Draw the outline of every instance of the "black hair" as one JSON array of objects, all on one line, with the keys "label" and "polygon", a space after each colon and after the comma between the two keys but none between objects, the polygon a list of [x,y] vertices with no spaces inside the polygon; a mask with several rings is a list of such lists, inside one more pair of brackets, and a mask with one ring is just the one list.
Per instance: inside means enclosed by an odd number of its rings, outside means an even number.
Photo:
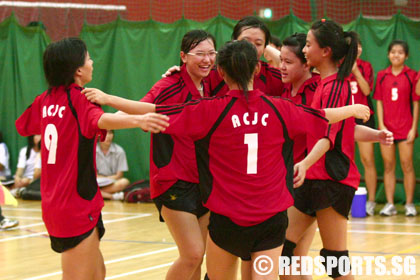
[{"label": "black hair", "polygon": [[233,31],[232,36],[231,35],[232,40],[237,40],[241,33],[245,30],[253,28],[259,28],[265,35],[265,45],[266,47],[270,41],[271,43],[271,34],[268,28],[264,22],[258,18],[254,16],[247,16],[238,21],[238,22],[234,27]]},{"label": "black hair", "polygon": [[270,43],[274,44],[277,47],[275,48],[280,48],[282,45],[282,41],[277,36],[271,35],[271,38]]},{"label": "black hair", "polygon": [[[29,159],[31,152],[31,150],[35,147],[34,136],[35,135],[32,135],[27,137],[28,143],[26,153],[26,159]],[[39,151],[40,149],[40,144],[41,144],[39,141],[37,145],[36,143],[36,145],[38,149]]]},{"label": "black hair", "polygon": [[66,38],[59,41],[49,44],[43,54],[43,66],[46,79],[50,88],[61,86],[67,86],[74,82],[74,76],[78,68],[83,66],[85,64],[85,60],[87,53],[87,48],[84,42],[78,38]]},{"label": "black hair", "polygon": [[409,47],[406,41],[402,40],[400,40],[396,39],[398,40],[393,40],[390,44],[388,48],[388,54],[389,54],[391,50],[394,47],[392,46],[398,45],[402,46],[403,49],[407,57],[409,54]]},{"label": "black hair", "polygon": [[[203,41],[210,39],[213,43],[215,50],[216,48],[216,41],[213,35],[203,30],[191,30],[184,35],[182,39],[181,46],[181,51],[185,53],[186,54],[191,50],[193,49]],[[183,65],[183,62],[181,58],[180,66],[181,65]]]},{"label": "black hair", "polygon": [[1,131],[0,132],[0,143],[4,142],[3,137],[3,135]]},{"label": "black hair", "polygon": [[293,35],[288,37],[283,40],[282,45],[286,47],[289,47],[290,51],[291,49],[295,55],[300,59],[303,64],[307,62],[307,61],[303,52],[304,51],[302,51],[306,44],[306,34],[302,33],[296,33]]},{"label": "black hair", "polygon": [[316,40],[321,48],[330,47],[332,52],[332,60],[337,63],[340,63],[338,74],[338,79],[341,80],[350,75],[352,68],[357,57],[358,47],[356,39],[357,34],[354,32],[344,32],[341,26],[333,21],[324,19],[314,23],[311,28]]},{"label": "black hair", "polygon": [[229,77],[231,79],[238,84],[240,89],[243,90],[245,97],[247,97],[248,85],[253,76],[257,63],[258,65],[257,50],[253,44],[245,40],[235,41],[228,42],[218,51],[217,60],[217,66],[221,68]]}]

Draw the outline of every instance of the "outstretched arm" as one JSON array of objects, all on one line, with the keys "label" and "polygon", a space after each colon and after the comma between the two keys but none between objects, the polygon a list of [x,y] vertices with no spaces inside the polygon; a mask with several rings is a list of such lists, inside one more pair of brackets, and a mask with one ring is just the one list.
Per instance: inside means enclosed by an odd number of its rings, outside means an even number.
[{"label": "outstretched arm", "polygon": [[112,95],[107,94],[98,89],[94,88],[85,88],[82,92],[83,95],[84,93],[89,101],[101,105],[107,105],[116,109],[124,112],[128,114],[144,114],[148,113],[155,112],[155,104],[149,103],[130,100],[120,97]]},{"label": "outstretched arm", "polygon": [[307,169],[308,169],[316,162],[330,149],[331,143],[329,139],[327,138],[322,138],[317,142],[310,152],[303,160],[298,163],[294,165],[294,175],[295,173],[293,184],[294,182],[294,188],[296,188],[302,185],[304,181],[306,174]]},{"label": "outstretched arm", "polygon": [[104,113],[100,118],[98,122],[98,127],[101,129],[115,129],[134,128],[138,127],[146,131],[149,131],[153,133],[158,133],[165,130],[169,125],[168,121],[169,117],[160,114],[152,113],[148,113],[144,115],[128,115],[120,114]]},{"label": "outstretched arm", "polygon": [[328,119],[330,124],[336,123],[348,118],[353,117],[357,118],[358,119],[362,119],[365,123],[370,117],[370,111],[369,107],[361,104],[354,104],[336,108],[327,108],[323,109],[325,112],[325,117]]},{"label": "outstretched arm", "polygon": [[379,130],[373,129],[363,125],[356,125],[355,127],[355,131],[354,135],[355,141],[366,142],[378,142],[384,145],[392,145],[394,140],[393,137],[393,133],[387,130]]}]

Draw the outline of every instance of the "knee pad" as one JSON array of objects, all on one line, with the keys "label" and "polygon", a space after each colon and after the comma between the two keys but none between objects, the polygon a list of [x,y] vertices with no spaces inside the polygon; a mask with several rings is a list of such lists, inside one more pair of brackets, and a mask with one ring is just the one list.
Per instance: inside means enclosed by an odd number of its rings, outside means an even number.
[{"label": "knee pad", "polygon": [[[349,253],[348,250],[342,251],[340,251],[328,250],[324,248],[320,250],[320,255],[325,259],[322,262],[329,277],[336,278],[343,276],[339,271],[339,270],[338,266],[340,257],[349,257]],[[327,258],[335,258],[336,260],[337,266],[331,268],[329,272],[326,263],[327,262]]]},{"label": "knee pad", "polygon": [[286,239],[283,246],[282,253],[282,257],[286,257],[289,258],[289,263],[292,263],[291,257],[294,256],[294,249],[296,248],[297,244],[291,241]]}]

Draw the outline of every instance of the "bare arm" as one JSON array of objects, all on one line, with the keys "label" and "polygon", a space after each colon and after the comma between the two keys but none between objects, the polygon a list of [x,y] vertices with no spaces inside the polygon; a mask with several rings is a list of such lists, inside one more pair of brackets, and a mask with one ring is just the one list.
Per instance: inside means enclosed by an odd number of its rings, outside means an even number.
[{"label": "bare arm", "polygon": [[416,86],[415,90],[416,94],[420,96],[420,79],[419,79],[416,84]]},{"label": "bare arm", "polygon": [[326,138],[323,138],[319,140],[318,141],[308,155],[300,162],[296,164],[295,163],[294,170],[295,175],[294,180],[294,188],[296,188],[302,185],[304,181],[306,174],[307,169],[308,169],[324,155],[330,148],[331,144],[330,140]]},{"label": "bare arm", "polygon": [[272,46],[271,45],[267,45],[264,52],[264,57],[269,61],[270,61],[272,67],[276,68],[280,68],[280,51]]},{"label": "bare arm", "polygon": [[407,142],[410,143],[414,142],[417,132],[418,119],[419,115],[419,101],[414,101],[413,104],[413,119],[412,126],[407,136]]},{"label": "bare arm", "polygon": [[382,130],[385,129],[385,130],[387,129],[384,124],[383,111],[383,105],[381,100],[378,100],[377,103],[377,108],[378,124],[378,128]]},{"label": "bare arm", "polygon": [[393,136],[392,132],[385,130],[378,130],[362,125],[356,125],[355,127],[355,131],[354,135],[355,141],[364,142],[380,142],[380,143],[385,145],[389,145],[393,144]]},{"label": "bare arm", "polygon": [[112,179],[117,180],[123,177],[123,173],[122,171],[118,171],[117,173],[112,175],[106,176],[105,177]]},{"label": "bare arm", "polygon": [[118,114],[104,113],[100,118],[98,122],[98,127],[101,129],[115,129],[134,128],[138,127],[146,131],[149,131],[153,133],[157,133],[165,130],[169,126],[168,122],[169,118],[164,115],[154,113],[150,113],[143,115],[130,115]]},{"label": "bare arm", "polygon": [[35,168],[33,177],[33,181],[39,178],[40,178],[41,174],[41,169],[39,168]]},{"label": "bare arm", "polygon": [[24,170],[24,168],[17,168],[15,176],[15,179],[19,180],[23,176]]},{"label": "bare arm", "polygon": [[353,117],[360,119],[363,119],[364,123],[365,122],[370,118],[370,111],[369,107],[361,104],[354,104],[336,108],[327,108],[323,109],[325,112],[325,116],[329,121],[330,124],[336,123],[348,118]]},{"label": "bare arm", "polygon": [[353,67],[352,72],[353,73],[360,88],[362,92],[365,96],[369,96],[371,89],[368,82],[366,80],[363,76],[358,67],[356,62]]},{"label": "bare arm", "polygon": [[91,102],[102,105],[107,105],[124,112],[130,114],[144,114],[148,113],[155,112],[155,104],[149,103],[130,100],[120,97],[112,95],[107,94],[98,89],[92,88],[85,88],[82,92],[82,94],[85,94],[88,100]]}]

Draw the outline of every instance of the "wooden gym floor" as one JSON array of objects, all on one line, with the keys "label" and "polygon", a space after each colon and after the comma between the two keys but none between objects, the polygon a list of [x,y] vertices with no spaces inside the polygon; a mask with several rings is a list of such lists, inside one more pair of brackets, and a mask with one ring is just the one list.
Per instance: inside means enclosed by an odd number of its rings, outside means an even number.
[{"label": "wooden gym floor", "polygon": [[[104,256],[107,269],[107,279],[139,279],[156,280],[164,279],[167,269],[178,254],[176,247],[165,225],[158,221],[158,214],[153,204],[131,204],[113,201],[107,201],[102,213],[106,229],[106,233],[101,242],[101,249]],[[20,201],[18,207],[2,207],[4,216],[20,220],[20,226],[13,230],[0,230],[0,280],[10,280],[61,279],[60,266],[60,256],[50,249],[50,242],[41,218],[40,202]],[[386,265],[388,270],[392,269],[391,262],[392,256],[413,256],[416,262],[415,269],[417,276],[365,276],[356,276],[356,279],[420,279],[420,232],[420,216],[409,218],[404,217],[403,207],[399,206],[399,215],[392,217],[383,217],[377,216],[360,219],[351,219],[349,224],[348,233],[350,256],[384,256],[387,261]],[[316,257],[322,247],[318,232],[310,249],[310,256]],[[325,276],[314,276],[313,279],[331,279]]]}]

